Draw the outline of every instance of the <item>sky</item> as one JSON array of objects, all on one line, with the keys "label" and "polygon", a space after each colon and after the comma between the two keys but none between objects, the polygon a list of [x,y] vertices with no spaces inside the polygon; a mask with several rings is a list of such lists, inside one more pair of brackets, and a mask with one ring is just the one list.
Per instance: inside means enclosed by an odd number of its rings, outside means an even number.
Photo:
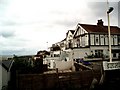
[{"label": "sky", "polygon": [[[102,19],[104,21],[104,25],[107,25],[107,17],[106,13],[107,9],[107,5],[106,0],[99,0],[99,2],[96,0],[0,0],[0,55],[14,55],[12,54],[21,55],[28,55],[35,54],[40,50],[48,50],[48,47],[53,46],[51,45],[62,40],[66,37],[66,34],[68,30],[75,30],[76,27],[78,23],[87,24],[94,24],[96,25],[98,19]],[[109,6],[110,6],[114,7],[114,11],[110,14],[110,24],[115,26],[119,26],[118,19],[118,11],[119,13],[118,4],[119,0],[109,0]]]}]

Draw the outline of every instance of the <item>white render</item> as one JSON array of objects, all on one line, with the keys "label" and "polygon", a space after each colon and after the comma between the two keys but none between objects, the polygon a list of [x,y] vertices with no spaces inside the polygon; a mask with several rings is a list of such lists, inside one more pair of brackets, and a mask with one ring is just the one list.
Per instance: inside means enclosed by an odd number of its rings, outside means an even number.
[{"label": "white render", "polygon": [[90,53],[89,50],[90,52],[89,48],[83,48],[79,49],[73,49],[73,57],[74,59],[79,58],[83,58],[87,55],[84,53]]},{"label": "white render", "polygon": [[[49,69],[54,69],[58,68],[58,70],[69,70],[72,66],[72,64],[73,66],[72,61],[69,57],[70,53],[69,55],[70,52],[66,51],[51,51],[51,55],[50,56],[45,58],[43,63],[47,64]],[[57,58],[56,56],[57,54]]]},{"label": "white render", "polygon": [[66,42],[65,45],[66,43],[66,48],[73,47],[73,35],[71,31],[70,30],[67,32],[66,38]]}]

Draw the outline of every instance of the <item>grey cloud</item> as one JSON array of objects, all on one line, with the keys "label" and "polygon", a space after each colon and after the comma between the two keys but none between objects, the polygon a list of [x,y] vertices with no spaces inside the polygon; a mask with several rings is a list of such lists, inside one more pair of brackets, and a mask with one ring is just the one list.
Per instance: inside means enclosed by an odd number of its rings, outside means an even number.
[{"label": "grey cloud", "polygon": [[9,2],[5,0],[0,0],[0,5],[5,4],[7,4]]},{"label": "grey cloud", "polygon": [[2,55],[15,55],[13,54],[18,55],[35,55],[37,52],[37,50],[29,49],[30,50],[26,49],[20,49],[18,50],[2,50],[1,56]]},{"label": "grey cloud", "polygon": [[0,26],[4,27],[7,26],[20,26],[31,25],[41,23],[40,21],[35,21],[25,22],[13,21],[12,20],[6,21],[2,20],[4,21],[0,21]]},{"label": "grey cloud", "polygon": [[105,11],[105,7],[106,9],[105,4],[106,6],[105,2],[90,2],[89,4],[88,2],[88,6],[92,11],[93,13],[91,14],[95,14],[97,16],[103,16]]},{"label": "grey cloud", "polygon": [[[94,18],[93,19],[97,17],[99,19],[101,19],[106,20],[107,16],[106,12],[107,14],[107,3],[105,2],[89,2],[88,5],[89,9],[92,11],[92,15]],[[110,13],[111,20],[111,22],[112,20],[111,25],[117,25],[118,23],[117,24],[118,20],[118,2],[109,2],[109,7],[113,7],[114,9],[112,13]],[[106,22],[108,21],[104,21],[106,23],[104,24],[108,24]]]},{"label": "grey cloud", "polygon": [[1,31],[0,33],[0,37],[1,36],[5,38],[14,37],[15,35],[13,31]]},{"label": "grey cloud", "polygon": [[[20,40],[15,40],[13,37],[12,39],[6,38],[8,39],[2,42],[0,42],[1,43],[0,46],[1,47],[0,50],[0,55],[11,55],[15,54],[19,55],[24,54],[22,55],[29,54],[35,54],[33,52],[35,51],[30,49],[32,48],[27,48],[25,43],[27,42]],[[28,52],[28,50],[29,50],[29,51]]]},{"label": "grey cloud", "polygon": [[18,24],[16,22],[10,21],[1,21],[1,26],[12,26]]},{"label": "grey cloud", "polygon": [[118,3],[118,25],[120,28],[120,0]]},{"label": "grey cloud", "polygon": [[26,52],[25,51],[24,49],[19,49],[21,50],[4,50],[2,51],[2,55],[15,55],[13,54],[20,55],[22,53]]},{"label": "grey cloud", "polygon": [[18,54],[18,56],[21,52],[22,54],[22,50],[3,50],[2,53],[2,55],[11,55]]},{"label": "grey cloud", "polygon": [[[107,8],[107,3],[105,2],[90,2],[89,4],[88,2],[88,7],[94,12],[92,13],[96,15],[94,16],[98,16],[105,17],[106,12]],[[114,17],[118,16],[117,15],[117,13],[116,13],[118,10],[118,2],[113,2],[109,3],[110,8],[112,6],[114,9]]]},{"label": "grey cloud", "polygon": [[3,8],[7,3],[7,1],[5,0],[0,0],[0,7]]},{"label": "grey cloud", "polygon": [[4,20],[3,18],[0,22],[0,26],[4,27],[7,26],[15,26],[24,24],[25,23],[21,23],[18,21],[8,20],[4,18]]},{"label": "grey cloud", "polygon": [[82,20],[80,20],[76,18],[77,19],[64,20],[66,19],[60,20],[55,22],[55,24],[60,25],[67,27],[72,27],[76,25],[77,23],[81,21]]}]

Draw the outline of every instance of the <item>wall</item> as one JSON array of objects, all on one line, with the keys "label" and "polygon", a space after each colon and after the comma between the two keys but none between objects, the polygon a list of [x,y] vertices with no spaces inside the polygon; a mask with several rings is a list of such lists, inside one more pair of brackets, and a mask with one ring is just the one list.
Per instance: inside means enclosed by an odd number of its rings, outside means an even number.
[{"label": "wall", "polygon": [[9,79],[10,81],[10,72],[6,72],[8,71],[4,68],[2,68],[2,86],[7,86],[8,84]]},{"label": "wall", "polygon": [[0,62],[0,90],[1,90],[2,86],[2,67]]},{"label": "wall", "polygon": [[10,81],[10,72],[7,72],[5,68],[2,67],[2,65],[0,65],[0,90],[1,90],[4,85],[6,87],[8,84],[9,79]]},{"label": "wall", "polygon": [[76,49],[73,49],[73,54],[74,52],[73,57],[74,58],[83,58],[87,55],[85,54],[86,52],[89,56],[90,52],[90,49],[88,48],[80,48]]},{"label": "wall", "polygon": [[[109,50],[108,46],[91,46],[90,48],[91,52],[92,50],[94,54],[95,52],[95,50],[103,50],[103,55],[108,56],[109,56],[109,52],[108,48]],[[120,46],[112,46],[112,50],[120,50]],[[112,55],[113,60],[114,59],[118,59],[119,55],[119,53],[118,52],[114,52],[116,53],[116,57],[113,57],[113,52]]]},{"label": "wall", "polygon": [[57,90],[58,89],[60,90],[64,88],[65,90],[69,88],[69,89],[73,88],[72,89],[78,88],[84,90],[82,89],[87,90],[89,90],[89,88],[93,79],[93,77],[94,75],[99,76],[100,76],[100,74],[98,71],[95,75],[92,71],[88,70],[87,71],[73,72],[61,73],[45,74],[18,74],[17,77],[17,90],[48,90],[53,89]]},{"label": "wall", "polygon": [[[92,50],[94,55],[95,54],[95,50],[103,50],[103,56],[104,54],[107,59],[109,55],[108,46],[90,46],[90,48],[77,48],[73,49],[73,52],[71,49],[71,57],[74,58],[83,58],[87,56],[86,54],[86,52],[89,56],[91,53]],[[120,48],[120,46],[112,46],[112,50],[119,50]],[[118,54],[116,51],[116,58],[114,58],[112,59],[117,59],[119,55]],[[113,53],[112,52],[112,57],[113,57]],[[72,55],[73,55],[73,56],[72,57]]]}]

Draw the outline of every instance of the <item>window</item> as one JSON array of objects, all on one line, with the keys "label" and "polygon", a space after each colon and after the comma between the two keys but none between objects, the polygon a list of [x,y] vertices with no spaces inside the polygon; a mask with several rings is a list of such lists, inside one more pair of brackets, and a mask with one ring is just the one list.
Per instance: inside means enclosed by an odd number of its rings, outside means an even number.
[{"label": "window", "polygon": [[82,47],[86,46],[85,45],[85,37],[82,37]]},{"label": "window", "polygon": [[96,44],[98,44],[98,37],[96,37]]},{"label": "window", "polygon": [[103,57],[103,50],[95,50],[95,56],[96,58],[100,58]]},{"label": "window", "polygon": [[118,58],[120,59],[120,51],[118,54]]},{"label": "window", "polygon": [[60,57],[60,55],[58,54],[54,54],[54,57]]},{"label": "window", "polygon": [[80,39],[77,39],[77,47],[80,47]]},{"label": "window", "polygon": [[69,45],[68,48],[72,48],[72,44],[70,39],[68,45]]},{"label": "window", "polygon": [[118,45],[120,45],[120,36],[118,36]]},{"label": "window", "polygon": [[116,53],[113,53],[113,57],[116,57]]},{"label": "window", "polygon": [[85,35],[85,30],[84,33]]}]

